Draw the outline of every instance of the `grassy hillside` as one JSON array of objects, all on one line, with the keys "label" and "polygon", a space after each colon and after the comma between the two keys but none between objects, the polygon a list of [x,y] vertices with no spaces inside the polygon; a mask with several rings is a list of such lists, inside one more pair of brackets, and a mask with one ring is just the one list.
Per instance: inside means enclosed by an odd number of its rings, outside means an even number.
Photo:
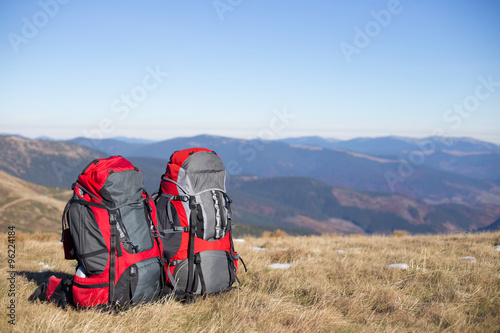
[{"label": "grassy hillside", "polygon": [[40,231],[47,232],[60,232],[61,228],[61,215],[65,205],[71,196],[71,190],[65,189],[59,189],[35,185],[12,176],[0,170],[0,226],[4,232],[7,226],[14,224],[19,231],[32,232]]},{"label": "grassy hillside", "polygon": [[[120,315],[111,315],[90,310],[78,311],[71,308],[66,312],[50,304],[29,303],[27,299],[37,286],[51,275],[70,274],[74,272],[75,261],[64,261],[62,248],[57,235],[16,233],[16,326],[7,324],[6,311],[0,311],[0,331],[29,332],[294,332],[443,332],[498,332],[500,325],[500,275],[498,269],[499,252],[493,247],[500,244],[500,232],[488,234],[469,234],[438,236],[369,236],[347,237],[330,236],[246,238],[244,243],[236,243],[237,249],[249,267],[249,273],[240,272],[241,289],[217,296],[212,296],[188,306],[166,299],[130,310]],[[3,234],[0,243],[0,294],[7,296],[7,236]],[[274,263],[291,264],[291,269],[273,269],[267,266]],[[386,265],[406,262],[408,269],[390,268]],[[0,306],[5,309],[10,298],[2,296]],[[267,250],[255,251],[252,247],[261,247]],[[475,261],[461,258],[468,256],[475,257]]]}]

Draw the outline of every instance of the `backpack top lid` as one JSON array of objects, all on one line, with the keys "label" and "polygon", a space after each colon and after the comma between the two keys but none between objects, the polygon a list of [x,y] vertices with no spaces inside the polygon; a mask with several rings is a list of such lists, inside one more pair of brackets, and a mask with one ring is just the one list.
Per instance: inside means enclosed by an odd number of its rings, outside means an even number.
[{"label": "backpack top lid", "polygon": [[213,151],[205,148],[190,148],[174,152],[170,158],[162,183],[162,187],[165,193],[177,193],[176,187],[180,187],[178,194],[195,195],[207,190],[218,190],[226,192],[225,182],[226,172],[222,159]]},{"label": "backpack top lid", "polygon": [[121,206],[130,202],[137,202],[141,200],[143,191],[143,184],[142,173],[128,160],[120,156],[113,156],[103,159],[97,159],[90,163],[82,172],[78,178],[77,182],[100,200],[110,208]]}]

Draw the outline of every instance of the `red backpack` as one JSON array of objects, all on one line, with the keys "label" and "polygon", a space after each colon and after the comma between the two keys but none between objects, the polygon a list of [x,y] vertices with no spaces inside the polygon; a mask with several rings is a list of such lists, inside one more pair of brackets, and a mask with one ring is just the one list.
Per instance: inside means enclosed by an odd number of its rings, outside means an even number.
[{"label": "red backpack", "polygon": [[174,152],[168,164],[155,200],[157,208],[160,234],[163,240],[164,248],[163,256],[167,270],[167,280],[175,292],[176,298],[190,302],[194,300],[194,296],[220,293],[231,289],[237,277],[237,262],[240,258],[234,249],[232,237],[230,200],[226,193],[225,182],[226,172],[221,158],[213,151],[202,148],[193,148]]},{"label": "red backpack", "polygon": [[[156,210],[153,202],[143,188],[142,173],[127,160],[120,156],[113,156],[106,159],[96,159],[85,168],[73,186],[74,193],[63,212],[63,240],[66,259],[75,259],[79,262],[72,283],[72,303],[79,307],[99,306],[118,309],[145,302],[155,301],[159,296],[165,284],[165,273],[162,257],[162,246],[157,230]],[[51,300],[48,292],[46,297]]]}]

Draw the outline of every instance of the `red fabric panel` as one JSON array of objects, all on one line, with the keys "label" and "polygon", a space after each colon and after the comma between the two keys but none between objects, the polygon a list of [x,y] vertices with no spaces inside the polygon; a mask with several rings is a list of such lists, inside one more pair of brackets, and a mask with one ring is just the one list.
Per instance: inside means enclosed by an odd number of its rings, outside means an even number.
[{"label": "red fabric panel", "polygon": [[84,307],[96,306],[96,305],[108,303],[109,299],[109,287],[92,288],[92,285],[96,285],[104,283],[110,283],[104,278],[82,278],[75,275],[74,278],[74,282],[83,285],[87,286],[89,288],[82,288],[75,285],[72,286],[73,297],[73,301],[77,306]]},{"label": "red fabric panel", "polygon": [[[217,241],[208,241],[195,237],[195,244],[194,253],[210,250],[219,250],[224,251],[231,252],[229,233],[224,236],[225,237]],[[186,259],[188,254],[189,234],[188,232],[182,232],[182,242],[179,250],[176,254],[172,259],[172,261],[177,260],[182,260]]]},{"label": "red fabric panel", "polygon": [[50,302],[51,297],[55,290],[62,280],[61,278],[58,278],[54,276],[51,276],[48,281],[48,283],[46,293],[47,300],[49,300]]}]

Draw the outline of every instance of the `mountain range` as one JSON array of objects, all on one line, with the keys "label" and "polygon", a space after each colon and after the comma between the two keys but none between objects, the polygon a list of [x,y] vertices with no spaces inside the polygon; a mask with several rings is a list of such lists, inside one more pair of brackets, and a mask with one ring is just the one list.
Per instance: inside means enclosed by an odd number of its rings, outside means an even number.
[{"label": "mountain range", "polygon": [[[432,138],[422,139],[427,143],[424,148],[436,148],[422,152],[416,143],[408,155],[415,151],[410,157],[402,158],[406,151],[401,151],[395,155],[382,157],[359,152],[308,145],[298,145],[275,141],[248,140],[202,135],[188,138],[177,138],[149,144],[129,144],[113,139],[107,139],[94,142],[82,138],[71,140],[72,143],[87,144],[92,143],[91,147],[96,148],[111,155],[118,154],[131,159],[140,166],[149,167],[158,166],[157,174],[161,175],[172,152],[189,147],[209,147],[217,152],[226,164],[229,176],[240,175],[254,175],[262,177],[293,176],[313,178],[331,185],[364,191],[398,193],[424,200],[430,203],[483,204],[495,204],[500,202],[500,187],[496,181],[500,179],[500,148],[493,150],[493,144],[457,139],[447,147],[453,149],[449,151],[438,150],[439,143],[432,144]],[[404,145],[405,149],[410,147],[407,139],[388,138],[382,142],[391,142],[390,146]],[[471,152],[473,143],[477,144],[478,151]],[[368,147],[374,145],[370,140],[364,139]],[[141,159],[146,157],[147,161],[143,164]],[[372,139],[378,142],[383,139]],[[151,183],[146,179],[147,186]]]},{"label": "mountain range", "polygon": [[309,137],[275,141],[247,140],[204,135],[153,142],[137,139],[125,141],[121,138],[95,140],[80,138],[66,141],[29,139],[9,136],[0,136],[0,169],[17,177],[39,185],[68,188],[85,166],[94,159],[118,154],[127,158],[143,171],[145,188],[151,193],[156,190],[169,158],[175,150],[198,146],[210,148],[220,155],[226,166],[228,192],[235,202],[234,214],[237,221],[268,230],[279,228],[295,234],[334,232],[343,233],[386,233],[398,229],[419,233],[453,232],[486,228],[500,217],[500,175],[499,166],[500,148],[495,145],[471,139],[451,139],[435,137],[418,140],[394,137],[343,141]]}]

